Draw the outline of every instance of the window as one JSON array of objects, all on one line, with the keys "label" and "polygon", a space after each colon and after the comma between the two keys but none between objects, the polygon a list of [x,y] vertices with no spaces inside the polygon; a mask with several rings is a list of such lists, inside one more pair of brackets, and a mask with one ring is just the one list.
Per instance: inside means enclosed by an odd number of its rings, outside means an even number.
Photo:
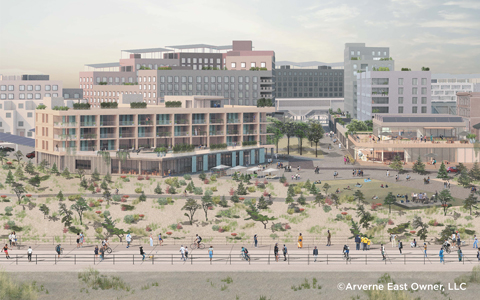
[{"label": "window", "polygon": [[418,83],[418,79],[416,78],[412,78],[412,85],[417,85]]},{"label": "window", "polygon": [[354,51],[351,51],[351,52],[352,57],[355,53]]},{"label": "window", "polygon": [[58,89],[58,85],[53,85],[53,91],[57,91]]},{"label": "window", "polygon": [[372,55],[374,56],[375,55],[375,51],[372,51]]},{"label": "window", "polygon": [[19,103],[18,106],[19,109],[23,109],[24,108],[24,104],[23,103]]},{"label": "window", "polygon": [[28,118],[32,118],[33,117],[33,113],[32,112],[28,112],[27,115]]},{"label": "window", "polygon": [[20,93],[19,96],[20,99],[25,99],[25,94],[24,93]]},{"label": "window", "polygon": [[398,104],[403,104],[403,99],[404,101],[403,97],[399,97],[398,100]]},{"label": "window", "polygon": [[236,63],[234,62],[232,62],[231,65],[232,68],[236,68]]},{"label": "window", "polygon": [[0,88],[1,91],[6,91],[6,85],[1,85]]},{"label": "window", "polygon": [[20,91],[24,91],[25,89],[25,85],[20,85],[19,88]]},{"label": "window", "polygon": [[426,78],[422,78],[421,80],[421,84],[423,85],[427,85],[427,79]]},{"label": "window", "polygon": [[398,109],[398,113],[403,113],[404,111],[404,107],[403,106],[399,106]]},{"label": "window", "polygon": [[412,113],[417,113],[418,107],[412,107]]},{"label": "window", "polygon": [[421,93],[422,95],[426,95],[427,93],[427,88],[426,87],[422,87],[421,89]]},{"label": "window", "polygon": [[9,93],[8,95],[8,99],[14,99],[14,94],[13,93]]},{"label": "window", "polygon": [[0,96],[0,99],[6,99],[6,94],[2,93]]},{"label": "window", "polygon": [[241,68],[246,68],[246,63],[245,62],[241,62]]},{"label": "window", "polygon": [[403,87],[399,87],[398,89],[398,93],[399,95],[403,95]]},{"label": "window", "polygon": [[355,63],[353,66],[354,69],[357,69],[357,65]]},{"label": "window", "polygon": [[27,95],[27,99],[33,99],[33,94],[32,93],[28,93]]},{"label": "window", "polygon": [[32,91],[33,89],[33,85],[28,85],[27,88],[28,91]]},{"label": "window", "polygon": [[418,94],[418,88],[414,87],[413,89],[412,87],[412,94],[414,95]]},{"label": "window", "polygon": [[398,85],[403,85],[403,78],[398,78]]},{"label": "window", "polygon": [[6,118],[11,118],[11,113],[6,113]]},{"label": "window", "polygon": [[13,85],[9,85],[8,88],[9,91],[14,91],[14,86]]},{"label": "window", "polygon": [[221,59],[219,58],[217,58],[216,61],[217,64],[220,64],[221,63]]},{"label": "window", "polygon": [[18,121],[18,127],[23,127],[24,126],[24,122],[22,121]]},{"label": "window", "polygon": [[255,62],[251,62],[251,67],[256,67],[256,63]]},{"label": "window", "polygon": [[417,104],[418,100],[418,98],[416,97],[412,97],[412,104]]},{"label": "window", "polygon": [[41,94],[39,93],[35,93],[35,99],[41,99]]},{"label": "window", "polygon": [[426,106],[422,106],[421,109],[421,113],[427,113],[427,107]]},{"label": "window", "polygon": [[51,90],[51,86],[49,85],[45,85],[45,91],[50,91]]},{"label": "window", "polygon": [[41,91],[41,86],[39,85],[35,85],[35,91]]},{"label": "window", "polygon": [[421,104],[427,104],[427,97],[421,97]]},{"label": "window", "polygon": [[28,131],[27,133],[27,137],[32,137],[32,132]]},{"label": "window", "polygon": [[360,55],[360,51],[357,51],[357,55]]},{"label": "window", "polygon": [[261,67],[264,68],[266,67],[266,63],[265,62],[261,62]]},{"label": "window", "polygon": [[76,169],[80,169],[91,170],[91,161],[89,160],[76,160],[75,163],[75,167]]}]

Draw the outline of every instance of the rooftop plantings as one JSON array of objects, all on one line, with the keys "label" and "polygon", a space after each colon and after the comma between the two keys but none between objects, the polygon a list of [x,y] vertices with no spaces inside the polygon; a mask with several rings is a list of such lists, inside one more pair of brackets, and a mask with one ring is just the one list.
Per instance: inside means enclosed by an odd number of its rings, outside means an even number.
[{"label": "rooftop plantings", "polygon": [[425,71],[430,71],[430,68],[428,67],[422,67],[422,69],[420,70]]},{"label": "rooftop plantings", "polygon": [[145,66],[141,66],[140,69],[141,70],[151,70],[151,68]]},{"label": "rooftop plantings", "polygon": [[391,56],[390,58],[380,58],[380,61],[384,61],[393,60]]},{"label": "rooftop plantings", "polygon": [[221,149],[225,149],[227,148],[227,144],[226,143],[222,143],[220,144],[211,144],[210,147],[211,150]]},{"label": "rooftop plantings", "polygon": [[147,103],[145,102],[131,102],[130,105],[131,108],[145,108],[147,107]]},{"label": "rooftop plantings", "polygon": [[257,107],[272,107],[274,104],[272,100],[270,99],[261,98],[257,100]]},{"label": "rooftop plantings", "polygon": [[42,104],[40,104],[35,108],[41,110],[46,109],[46,105]]},{"label": "rooftop plantings", "polygon": [[107,82],[99,82],[99,85],[107,85]]},{"label": "rooftop plantings", "polygon": [[381,67],[377,68],[373,67],[372,70],[375,71],[390,71],[389,68],[390,67]]},{"label": "rooftop plantings", "polygon": [[172,68],[170,67],[158,67],[157,71],[158,70],[172,70]]},{"label": "rooftop plantings", "polygon": [[248,70],[253,71],[265,71],[268,69],[265,67],[252,67]]},{"label": "rooftop plantings", "polygon": [[118,107],[118,103],[116,102],[103,102],[105,103],[101,103],[101,107],[102,109],[105,108],[116,108]]},{"label": "rooftop plantings", "polygon": [[173,151],[174,153],[185,152],[189,152],[193,151],[195,147],[194,145],[186,144],[178,144],[173,147]]},{"label": "rooftop plantings", "polygon": [[73,105],[73,109],[76,110],[86,109],[90,109],[91,105],[88,103],[74,103]]},{"label": "rooftop plantings", "polygon": [[166,107],[181,107],[181,103],[182,105],[181,101],[166,101],[165,104]]},{"label": "rooftop plantings", "polygon": [[242,144],[242,146],[252,146],[257,145],[257,141],[243,141]]},{"label": "rooftop plantings", "polygon": [[56,106],[51,109],[55,110],[59,110],[66,111],[70,108],[66,106]]},{"label": "rooftop plantings", "polygon": [[361,60],[360,57],[351,57],[351,60]]},{"label": "rooftop plantings", "polygon": [[138,82],[133,83],[129,83],[125,82],[125,83],[122,84],[125,85],[138,85]]},{"label": "rooftop plantings", "polygon": [[409,68],[401,68],[401,71],[411,71],[411,69]]}]

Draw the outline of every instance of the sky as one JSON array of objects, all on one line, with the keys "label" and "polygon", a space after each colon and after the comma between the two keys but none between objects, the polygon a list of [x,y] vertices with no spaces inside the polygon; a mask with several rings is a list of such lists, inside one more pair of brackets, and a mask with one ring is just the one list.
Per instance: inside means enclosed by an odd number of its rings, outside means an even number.
[{"label": "sky", "polygon": [[244,0],[240,1],[222,0],[184,0],[170,1],[148,0],[50,0],[46,1],[30,0],[0,0],[0,74],[9,75],[32,74],[49,74],[51,79],[62,80],[65,87],[76,87],[78,83],[78,72],[84,69],[84,64],[119,61],[121,49],[153,48],[174,45],[202,43],[216,45],[228,45],[233,40],[252,40],[256,50],[275,50],[277,61],[303,61],[342,62],[345,43],[364,42],[368,46],[388,46],[398,69],[405,67],[417,70],[424,66],[429,66],[433,73],[480,73],[480,0],[295,0]]}]

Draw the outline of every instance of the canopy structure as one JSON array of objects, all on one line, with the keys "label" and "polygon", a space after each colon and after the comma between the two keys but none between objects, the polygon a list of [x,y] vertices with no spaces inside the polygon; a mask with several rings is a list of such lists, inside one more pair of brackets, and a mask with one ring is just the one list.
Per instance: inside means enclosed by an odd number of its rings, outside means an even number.
[{"label": "canopy structure", "polygon": [[277,175],[271,175],[271,173],[279,171],[279,169],[274,168],[270,168],[262,171],[264,176],[267,177],[267,176],[273,178],[277,177],[275,176]]},{"label": "canopy structure", "polygon": [[254,167],[249,169],[248,168],[247,172],[255,172],[260,170],[262,169],[258,167]]},{"label": "canopy structure", "polygon": [[243,166],[235,166],[237,167],[233,167],[228,170],[232,175],[235,172],[243,172],[241,171],[247,168]]},{"label": "canopy structure", "polygon": [[230,168],[229,166],[223,165],[219,165],[217,166],[212,168],[212,169],[217,170],[221,170]]},{"label": "canopy structure", "polygon": [[429,153],[424,156],[428,157],[432,157],[432,158],[437,156],[437,154],[435,153]]}]

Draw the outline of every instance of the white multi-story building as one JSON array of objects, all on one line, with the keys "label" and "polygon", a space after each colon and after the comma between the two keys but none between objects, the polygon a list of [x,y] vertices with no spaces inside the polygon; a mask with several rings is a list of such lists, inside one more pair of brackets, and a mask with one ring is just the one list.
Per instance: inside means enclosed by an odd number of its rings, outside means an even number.
[{"label": "white multi-story building", "polygon": [[445,78],[440,79],[431,79],[431,97],[432,101],[457,101],[457,92],[473,92],[474,88],[474,84],[471,79]]},{"label": "white multi-story building", "polygon": [[15,135],[34,138],[35,135],[33,130],[35,127],[34,113],[37,106],[42,103],[43,100],[7,100],[0,102],[0,132]]},{"label": "white multi-story building", "polygon": [[49,75],[32,75],[10,76],[0,75],[0,100],[40,100],[46,97],[58,97],[62,96],[62,81],[53,81],[49,79]]}]

